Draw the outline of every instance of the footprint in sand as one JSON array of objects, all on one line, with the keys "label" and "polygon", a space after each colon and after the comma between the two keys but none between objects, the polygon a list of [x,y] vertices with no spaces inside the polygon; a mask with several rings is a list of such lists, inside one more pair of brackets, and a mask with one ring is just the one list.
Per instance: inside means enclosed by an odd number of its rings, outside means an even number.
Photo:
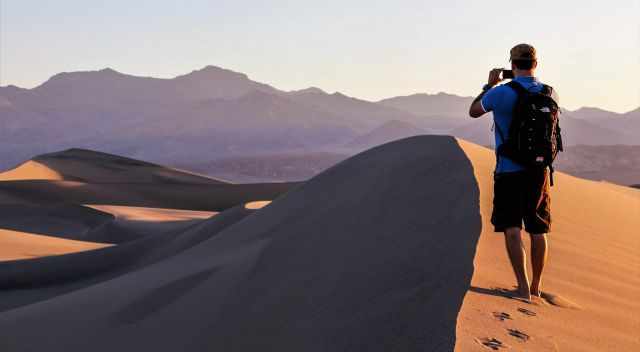
[{"label": "footprint in sand", "polygon": [[579,305],[575,303],[570,300],[558,295],[544,291],[541,293],[540,297],[533,296],[531,300],[529,301],[525,299],[518,297],[516,287],[514,285],[514,289],[510,289],[498,287],[491,288],[497,293],[504,297],[522,302],[527,304],[539,306],[548,306],[549,304],[557,307],[573,309],[582,309]]},{"label": "footprint in sand", "polygon": [[529,340],[530,336],[527,334],[523,332],[516,329],[507,329],[510,335],[517,338],[522,341],[525,342],[528,340]]},{"label": "footprint in sand", "polygon": [[540,298],[552,305],[563,308],[576,309],[582,309],[579,305],[563,297],[547,292],[542,291]]},{"label": "footprint in sand", "polygon": [[519,297],[516,289],[510,289],[499,287],[493,287],[492,290],[496,293],[506,298],[515,300],[528,304],[539,305],[540,303],[534,301],[530,301],[523,298]]},{"label": "footprint in sand", "polygon": [[537,314],[536,312],[523,308],[518,308],[518,311],[526,315],[531,316],[536,316]]},{"label": "footprint in sand", "polygon": [[503,312],[493,312],[493,316],[497,319],[501,321],[508,320],[512,320],[510,314]]},{"label": "footprint in sand", "polygon": [[476,343],[477,342],[487,348],[494,350],[499,350],[504,348],[508,348],[510,347],[499,340],[495,338],[483,338],[481,339],[476,339]]},{"label": "footprint in sand", "polygon": [[492,287],[491,290],[500,295],[505,297],[510,298],[516,295],[516,291],[501,287]]}]

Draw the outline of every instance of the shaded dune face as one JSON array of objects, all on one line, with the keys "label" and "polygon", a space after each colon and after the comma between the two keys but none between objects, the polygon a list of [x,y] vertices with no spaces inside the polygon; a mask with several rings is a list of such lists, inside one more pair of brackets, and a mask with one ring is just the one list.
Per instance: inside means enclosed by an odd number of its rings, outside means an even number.
[{"label": "shaded dune face", "polygon": [[[395,349],[404,351],[421,350],[428,346],[438,346],[444,350],[454,348],[456,315],[472,274],[475,245],[480,229],[477,188],[470,163],[452,137],[411,137],[379,146],[345,161],[312,179],[293,192],[276,201],[261,214],[266,221],[257,235],[268,242],[250,271],[250,278],[243,281],[221,311],[222,318],[216,328],[225,344],[208,346],[240,351],[256,349],[260,346],[278,346],[284,350],[349,350],[386,351]],[[250,338],[241,338],[246,330],[254,332]]]},{"label": "shaded dune face", "polygon": [[[61,351],[87,349],[102,351],[141,349],[163,351],[221,350],[226,351],[271,350],[294,351],[391,351],[453,350],[455,342],[456,318],[472,276],[476,243],[481,230],[478,188],[471,163],[454,138],[443,136],[416,136],[381,145],[343,161],[306,182],[296,186],[261,209],[253,211],[251,206],[241,206],[252,213],[218,230],[196,226],[174,238],[189,234],[177,251],[159,244],[160,251],[146,265],[124,270],[121,274],[38,303],[15,308],[0,315],[0,340],[5,350],[43,349]],[[55,279],[56,271],[41,273],[35,268],[65,266],[65,257],[72,258],[80,254],[42,259],[60,261],[46,266],[34,265],[30,272],[44,281]],[[116,246],[81,254],[87,257],[78,262],[90,263],[92,254],[118,250]],[[19,278],[22,262],[1,274]],[[30,291],[44,298],[51,285]],[[0,297],[16,299],[10,289],[0,292]],[[205,222],[215,221],[224,212]],[[11,286],[11,280],[5,280],[5,287]],[[64,277],[61,282],[76,280]]]},{"label": "shaded dune face", "polygon": [[0,203],[0,229],[5,229],[70,239],[88,241],[92,241],[87,234],[92,230],[111,221],[115,218],[111,214],[80,205],[62,204],[51,205],[13,204],[4,204]]},{"label": "shaded dune face", "polygon": [[[220,211],[234,206],[244,202],[274,198],[299,184],[298,182],[239,184],[179,184],[167,185],[163,184],[119,183],[87,183],[63,181],[29,180],[0,182],[0,203],[22,204],[56,204],[63,202],[78,204],[94,204],[160,208],[211,211]],[[3,198],[9,199],[6,203]]]},{"label": "shaded dune face", "polygon": [[215,216],[180,232],[172,231],[101,249],[68,254],[63,256],[53,256],[24,260],[0,262],[0,312],[47,299],[121,276],[175,255],[217,234],[223,229],[234,224],[255,211],[240,205],[226,210]]}]

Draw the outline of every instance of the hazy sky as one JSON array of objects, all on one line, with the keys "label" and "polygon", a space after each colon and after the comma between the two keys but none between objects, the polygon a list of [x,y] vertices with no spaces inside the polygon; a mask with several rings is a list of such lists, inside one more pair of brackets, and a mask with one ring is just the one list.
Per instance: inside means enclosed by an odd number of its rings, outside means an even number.
[{"label": "hazy sky", "polygon": [[559,91],[563,106],[573,109],[583,106],[596,106],[622,113],[640,106],[640,0],[582,1],[577,0],[499,1],[444,0],[440,1],[332,1],[242,1],[194,0],[190,1],[136,0],[85,1],[75,0],[0,0],[1,13],[0,36],[0,85],[12,84],[28,88],[36,86],[57,72],[111,68],[130,74],[160,77],[173,77],[210,64],[246,73],[250,78],[287,90],[316,86],[330,92],[339,91],[349,95],[371,100],[419,92],[436,93],[442,91],[462,95],[476,95],[484,83],[489,69],[508,65],[508,51],[515,44],[528,41],[538,49],[540,61],[538,76]]}]

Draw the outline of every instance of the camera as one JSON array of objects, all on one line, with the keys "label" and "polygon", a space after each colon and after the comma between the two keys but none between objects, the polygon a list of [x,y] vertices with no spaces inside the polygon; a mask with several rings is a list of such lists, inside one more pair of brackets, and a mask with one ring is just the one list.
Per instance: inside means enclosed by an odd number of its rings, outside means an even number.
[{"label": "camera", "polygon": [[512,70],[508,70],[504,69],[502,71],[502,79],[513,79],[514,77],[513,71]]}]

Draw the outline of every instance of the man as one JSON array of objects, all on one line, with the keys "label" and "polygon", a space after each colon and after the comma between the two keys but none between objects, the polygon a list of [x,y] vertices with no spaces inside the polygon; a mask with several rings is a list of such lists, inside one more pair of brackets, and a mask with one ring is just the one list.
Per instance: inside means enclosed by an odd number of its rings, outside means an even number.
[{"label": "man", "polygon": [[[494,172],[494,197],[491,221],[496,232],[504,232],[507,252],[518,284],[517,294],[528,301],[533,296],[540,297],[542,274],[547,257],[547,234],[550,230],[551,219],[550,214],[549,175],[547,168],[537,169],[526,168],[503,155],[497,155],[496,168]],[[502,136],[507,136],[518,96],[517,92],[507,85],[496,85],[504,79],[499,78],[503,69],[492,69],[489,74],[488,83],[483,87],[483,91],[473,102],[469,111],[470,117],[477,118],[492,110],[495,127],[495,137],[496,153],[503,140]],[[510,58],[514,81],[533,92],[540,92],[544,86],[534,75],[538,63],[535,49],[529,44],[518,44],[510,50]],[[521,230],[523,220],[525,229],[530,234],[531,244],[531,260],[533,275],[530,286],[526,266],[526,255],[521,236]],[[553,89],[552,98],[559,104],[557,95]]]}]

